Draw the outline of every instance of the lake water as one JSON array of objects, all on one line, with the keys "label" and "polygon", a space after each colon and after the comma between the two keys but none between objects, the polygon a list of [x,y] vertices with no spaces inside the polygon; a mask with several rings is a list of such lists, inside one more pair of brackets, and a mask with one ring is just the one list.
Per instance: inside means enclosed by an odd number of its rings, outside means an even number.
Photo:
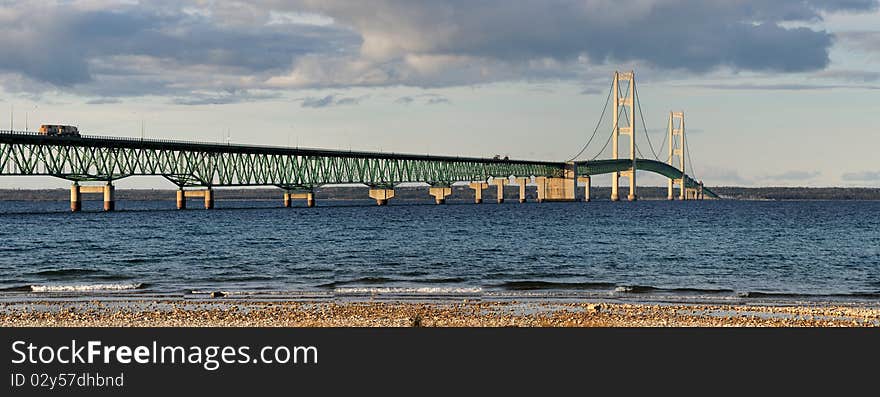
[{"label": "lake water", "polygon": [[826,301],[880,303],[880,202],[641,201],[627,202],[415,205],[392,201],[392,205],[380,208],[369,202],[319,202],[316,208],[281,208],[278,201],[218,201],[215,210],[174,210],[174,202],[118,201],[119,212],[99,213],[100,202],[87,202],[83,213],[68,213],[66,202],[0,202],[0,298],[11,300],[83,297],[105,299],[144,297],[204,298],[213,290],[243,297],[290,298],[386,297],[427,299],[462,298],[520,299],[527,298],[713,302]]}]

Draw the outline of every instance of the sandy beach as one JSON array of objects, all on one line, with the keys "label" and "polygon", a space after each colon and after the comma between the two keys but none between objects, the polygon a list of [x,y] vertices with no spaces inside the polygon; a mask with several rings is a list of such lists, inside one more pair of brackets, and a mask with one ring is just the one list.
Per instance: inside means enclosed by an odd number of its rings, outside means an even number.
[{"label": "sandy beach", "polygon": [[200,301],[157,300],[153,301],[52,301],[8,302],[0,304],[0,327],[39,327],[43,326],[100,327],[190,326],[199,327],[513,327],[880,327],[880,308],[873,306],[845,305],[665,305],[581,302],[489,301],[412,302],[402,301],[278,301],[222,300]]}]

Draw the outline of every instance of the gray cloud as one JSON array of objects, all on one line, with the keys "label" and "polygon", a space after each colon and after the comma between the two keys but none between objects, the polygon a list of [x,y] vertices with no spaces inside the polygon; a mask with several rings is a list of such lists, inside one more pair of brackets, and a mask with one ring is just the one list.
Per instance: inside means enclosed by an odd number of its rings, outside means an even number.
[{"label": "gray cloud", "polygon": [[880,181],[880,171],[863,171],[861,172],[850,172],[842,174],[841,179],[845,181]]},{"label": "gray cloud", "polygon": [[426,103],[428,105],[449,104],[451,104],[451,102],[448,98],[442,97],[432,97],[434,98],[429,98]]},{"label": "gray cloud", "polygon": [[341,98],[336,95],[328,95],[323,97],[309,97],[303,98],[301,106],[304,108],[321,108],[335,106],[350,105],[354,105],[358,104],[368,96],[354,97],[343,97]]},{"label": "gray cloud", "polygon": [[708,166],[699,176],[702,180],[711,181],[714,186],[749,186],[754,185],[754,181],[748,178],[743,177],[735,170],[731,169]]},{"label": "gray cloud", "polygon": [[86,101],[86,104],[92,105],[109,104],[114,104],[121,103],[121,100],[118,98],[97,98],[90,100]]},{"label": "gray cloud", "polygon": [[[486,1],[452,0],[422,1],[384,0],[357,2],[338,0],[261,0],[246,2],[161,1],[105,4],[98,8],[93,1],[47,2],[8,2],[0,16],[0,45],[5,50],[0,62],[0,83],[9,91],[28,92],[59,89],[93,97],[161,95],[185,104],[216,103],[235,100],[222,93],[231,90],[275,90],[306,88],[401,85],[431,87],[477,84],[496,81],[562,79],[588,80],[598,66],[609,64],[638,65],[659,70],[703,73],[722,68],[737,71],[799,72],[823,70],[828,64],[833,34],[797,23],[819,21],[825,13],[876,11],[878,0],[654,0],[554,0]],[[842,34],[841,40],[875,48],[876,32]]]},{"label": "gray cloud", "polygon": [[397,104],[408,105],[414,102],[416,100],[412,97],[408,96],[403,96],[405,97],[400,97],[395,100],[394,103]]},{"label": "gray cloud", "polygon": [[193,93],[187,96],[175,98],[172,103],[183,105],[217,105],[256,101],[271,99],[276,99],[281,96],[277,93],[253,93],[246,90],[230,90],[225,92],[211,93]]},{"label": "gray cloud", "polygon": [[763,178],[764,179],[774,180],[781,181],[803,181],[812,179],[820,175],[820,171],[813,171],[791,170],[793,171],[788,171],[778,174],[769,175]]},{"label": "gray cloud", "polygon": [[874,82],[880,80],[880,72],[863,70],[823,70],[825,71],[818,72],[813,75],[816,77],[831,80],[844,81],[854,83],[865,83]]},{"label": "gray cloud", "polygon": [[824,90],[845,88],[852,89],[859,88],[873,90],[880,89],[880,86],[872,85],[850,84],[823,84],[801,83],[758,84],[752,83],[740,83],[736,84],[706,84],[692,85],[693,87],[717,89],[722,90],[774,90],[791,91],[812,90]]},{"label": "gray cloud", "polygon": [[[37,82],[37,89],[60,88],[79,93],[115,96],[162,94],[180,95],[191,89],[226,89],[255,88],[255,82],[288,69],[294,60],[307,54],[356,49],[361,39],[357,35],[342,27],[295,24],[266,25],[257,21],[250,25],[223,24],[216,16],[187,12],[186,5],[173,7],[160,3],[148,3],[141,6],[117,5],[98,10],[76,2],[55,4],[18,2],[0,17],[0,45],[6,53],[0,60],[0,71],[15,73]],[[133,80],[118,89],[103,82],[123,79]]]},{"label": "gray cloud", "polygon": [[836,34],[836,38],[845,45],[865,51],[870,52],[880,52],[880,31],[850,31]]}]

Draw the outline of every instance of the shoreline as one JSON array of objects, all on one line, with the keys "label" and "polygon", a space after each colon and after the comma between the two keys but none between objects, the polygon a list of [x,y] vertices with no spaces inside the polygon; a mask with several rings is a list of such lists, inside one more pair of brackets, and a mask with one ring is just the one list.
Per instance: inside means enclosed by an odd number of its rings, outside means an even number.
[{"label": "shoreline", "polygon": [[837,304],[807,305],[694,304],[642,304],[638,303],[475,300],[425,301],[419,302],[395,300],[380,301],[272,300],[158,300],[144,301],[97,301],[53,300],[0,303],[0,326],[5,327],[361,327],[679,327],[880,327],[880,309],[875,305],[863,307]]}]

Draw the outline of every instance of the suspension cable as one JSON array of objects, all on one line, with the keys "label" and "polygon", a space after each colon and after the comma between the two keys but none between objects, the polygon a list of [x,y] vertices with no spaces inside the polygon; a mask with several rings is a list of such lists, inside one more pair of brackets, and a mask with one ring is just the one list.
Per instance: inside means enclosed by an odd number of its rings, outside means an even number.
[{"label": "suspension cable", "polygon": [[610,134],[609,133],[608,138],[602,148],[596,155],[592,157],[589,161],[593,161],[597,159],[605,150],[608,146],[613,136],[613,129]]},{"label": "suspension cable", "polygon": [[[659,153],[663,153],[663,148],[665,147],[668,133],[668,130],[666,134],[663,134],[663,140],[661,144],[658,148]],[[669,162],[671,161],[671,157],[668,157],[667,155],[667,162]],[[659,156],[657,157],[658,161],[659,161]]]},{"label": "suspension cable", "polygon": [[688,165],[690,165],[692,178],[696,181],[698,181],[699,180],[696,174],[695,169],[690,153],[687,139],[685,136],[684,142],[684,146],[685,146],[684,150],[688,159]]},{"label": "suspension cable", "polygon": [[659,157],[655,151],[649,135],[645,120],[640,103],[638,95],[637,86],[633,80],[634,100],[639,111],[641,119],[644,132],[650,147],[652,153],[657,161],[659,161]]},{"label": "suspension cable", "polygon": [[600,118],[590,138],[577,154],[567,161],[572,161],[581,155],[588,147],[595,137],[598,130],[604,118],[613,89],[613,80],[612,83],[607,94],[605,104],[601,113]]}]

